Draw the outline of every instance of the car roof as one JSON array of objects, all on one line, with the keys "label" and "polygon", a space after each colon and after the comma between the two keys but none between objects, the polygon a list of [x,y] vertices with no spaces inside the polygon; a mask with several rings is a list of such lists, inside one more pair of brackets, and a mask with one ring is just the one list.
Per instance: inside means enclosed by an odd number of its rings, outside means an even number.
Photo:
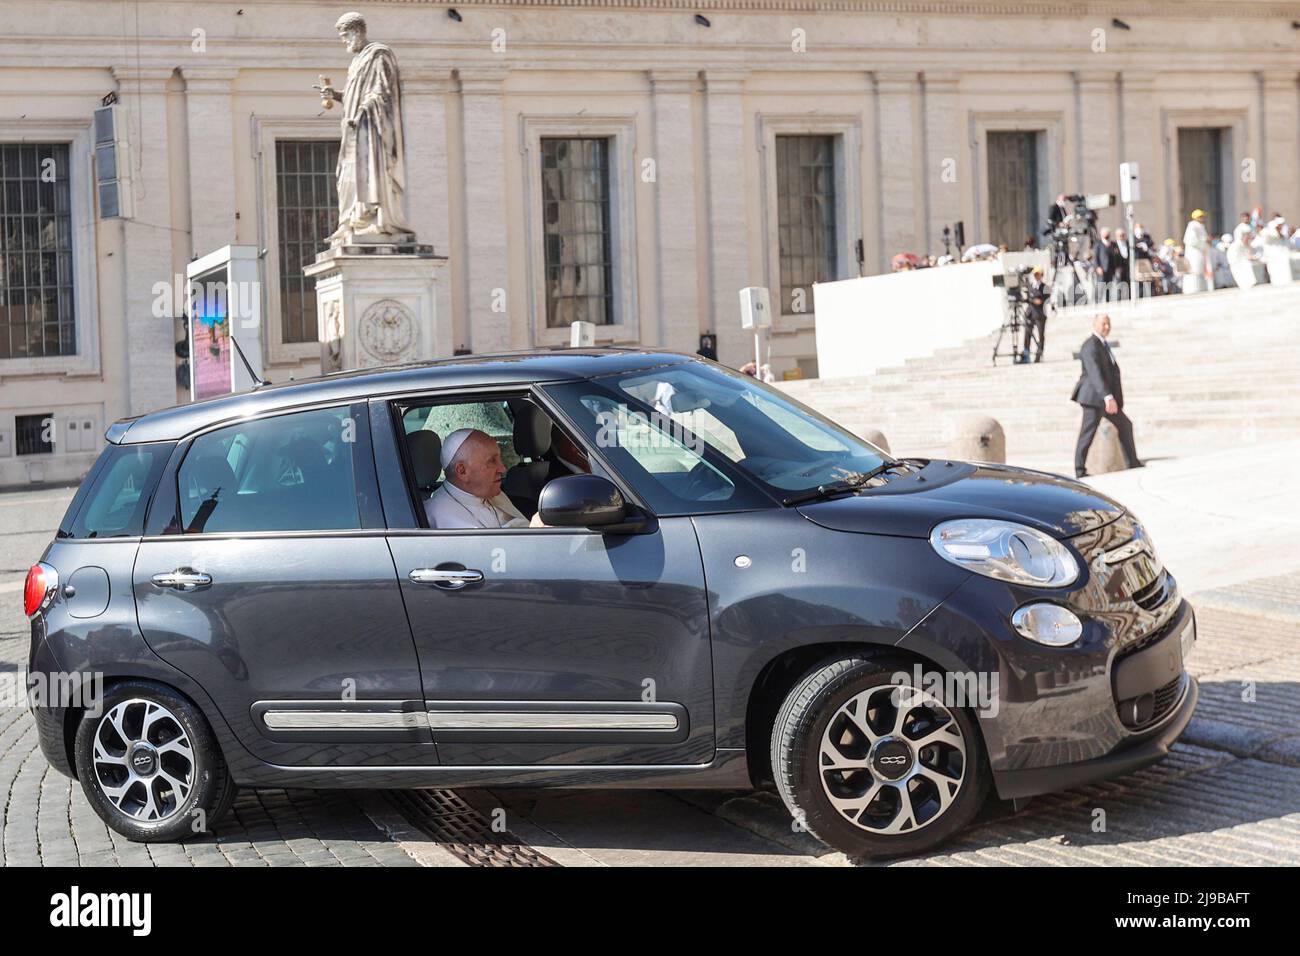
[{"label": "car roof", "polygon": [[636,348],[600,348],[513,352],[463,356],[403,365],[353,370],[262,387],[253,390],[182,405],[120,420],[109,427],[105,437],[112,443],[129,444],[178,440],[209,426],[254,415],[306,405],[367,399],[377,395],[390,395],[466,387],[500,386],[504,387],[583,380],[595,377],[703,360],[695,356],[665,350]]}]

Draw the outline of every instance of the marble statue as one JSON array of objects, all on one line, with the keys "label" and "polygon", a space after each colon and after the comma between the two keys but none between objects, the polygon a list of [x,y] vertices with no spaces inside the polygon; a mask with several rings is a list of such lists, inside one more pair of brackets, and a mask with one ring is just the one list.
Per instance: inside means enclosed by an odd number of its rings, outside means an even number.
[{"label": "marble statue", "polygon": [[346,48],[354,55],[348,70],[345,88],[341,95],[323,77],[319,88],[323,105],[330,109],[335,101],[342,104],[341,145],[336,172],[339,204],[338,229],[329,237],[333,246],[359,242],[409,242],[415,239],[406,219],[406,173],[399,69],[393,52],[388,45],[368,40],[365,21],[361,14],[352,11],[341,16],[335,26]]}]

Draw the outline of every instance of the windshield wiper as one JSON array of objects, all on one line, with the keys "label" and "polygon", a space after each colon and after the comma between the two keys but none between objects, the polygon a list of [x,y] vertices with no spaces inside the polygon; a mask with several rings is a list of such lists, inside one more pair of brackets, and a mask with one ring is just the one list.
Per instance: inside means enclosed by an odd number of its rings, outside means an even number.
[{"label": "windshield wiper", "polygon": [[852,492],[862,487],[873,478],[887,471],[905,465],[905,461],[901,459],[893,462],[886,462],[855,478],[822,484],[814,488],[785,497],[782,501],[783,506],[790,506],[827,498],[834,495]]}]

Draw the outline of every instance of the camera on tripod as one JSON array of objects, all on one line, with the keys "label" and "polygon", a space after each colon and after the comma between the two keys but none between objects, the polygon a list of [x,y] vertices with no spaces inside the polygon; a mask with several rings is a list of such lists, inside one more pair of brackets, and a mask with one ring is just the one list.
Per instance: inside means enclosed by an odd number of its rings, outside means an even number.
[{"label": "camera on tripod", "polygon": [[1007,298],[1005,316],[994,345],[992,358],[995,366],[999,358],[1010,358],[1014,361],[1019,361],[1021,356],[1019,345],[1021,334],[1032,322],[1044,319],[1047,293],[1041,282],[1036,282],[1033,274],[1038,267],[1031,264],[1009,267],[1005,272],[991,276],[993,286],[1004,290]]},{"label": "camera on tripod", "polygon": [[1018,302],[1028,301],[1030,290],[1029,277],[1034,267],[1030,265],[1015,266],[1003,273],[992,276],[992,283],[994,287],[1004,289],[1005,293],[1010,300]]}]

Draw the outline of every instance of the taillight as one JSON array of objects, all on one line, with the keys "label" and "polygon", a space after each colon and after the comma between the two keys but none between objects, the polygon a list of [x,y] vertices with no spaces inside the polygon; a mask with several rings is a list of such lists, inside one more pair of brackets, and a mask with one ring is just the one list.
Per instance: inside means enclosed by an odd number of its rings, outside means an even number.
[{"label": "taillight", "polygon": [[24,591],[24,612],[29,619],[35,617],[49,607],[53,600],[58,587],[58,575],[56,569],[41,561],[30,568],[26,579]]}]

